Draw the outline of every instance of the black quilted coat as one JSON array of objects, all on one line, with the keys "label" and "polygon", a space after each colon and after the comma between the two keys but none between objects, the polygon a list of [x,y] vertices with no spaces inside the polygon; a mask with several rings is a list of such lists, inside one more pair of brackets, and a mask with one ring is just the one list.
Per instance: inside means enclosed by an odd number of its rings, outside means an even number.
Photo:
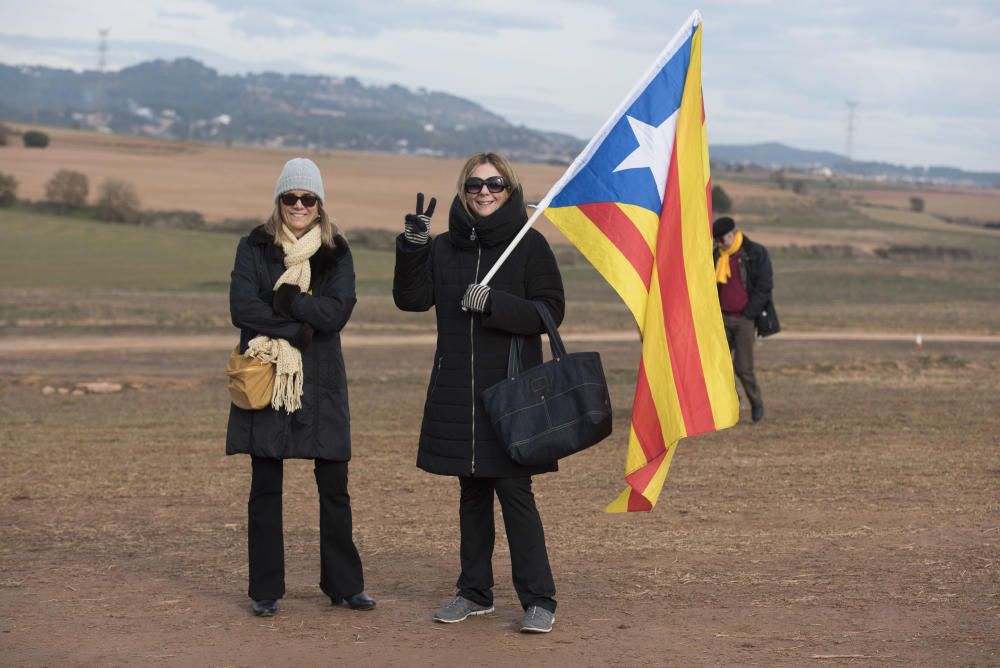
[{"label": "black quilted coat", "polygon": [[416,465],[431,473],[447,475],[494,477],[516,477],[557,470],[556,462],[530,467],[518,465],[507,456],[486,417],[479,393],[505,377],[511,333],[526,335],[521,364],[526,368],[542,362],[540,333],[545,330],[532,302],[539,301],[548,307],[557,325],[562,321],[565,305],[562,281],[554,255],[544,237],[533,229],[523,238],[490,283],[489,313],[477,314],[462,311],[460,303],[468,285],[482,279],[527,220],[521,190],[515,190],[500,209],[485,219],[473,219],[456,197],[450,209],[448,232],[437,236],[427,245],[412,244],[401,234],[397,239],[393,293],[396,305],[404,311],[424,311],[435,307],[437,326],[437,345],[426,397]]},{"label": "black quilted coat", "polygon": [[273,243],[271,236],[260,226],[240,240],[231,277],[230,306],[232,323],[241,329],[240,350],[245,351],[249,340],[259,334],[288,340],[302,352],[304,388],[301,408],[291,414],[268,407],[260,410],[244,410],[232,404],[228,424],[226,454],[246,453],[275,459],[302,458],[349,461],[351,452],[347,381],[339,334],[350,317],[356,301],[353,259],[346,240],[338,234],[334,247],[323,246],[310,258],[312,294],[298,294],[290,303],[291,317],[283,317],[274,310],[272,288],[284,270],[282,247]]}]

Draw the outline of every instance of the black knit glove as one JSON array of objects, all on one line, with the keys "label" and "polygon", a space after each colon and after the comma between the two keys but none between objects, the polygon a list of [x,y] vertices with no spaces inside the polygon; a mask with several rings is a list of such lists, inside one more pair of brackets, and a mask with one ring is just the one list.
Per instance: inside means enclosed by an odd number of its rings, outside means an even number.
[{"label": "black knit glove", "polygon": [[482,284],[470,284],[467,289],[463,297],[461,304],[465,310],[480,313],[484,313],[489,311],[490,301],[490,286]]},{"label": "black knit glove", "polygon": [[292,318],[291,307],[294,300],[301,292],[300,288],[295,284],[283,283],[274,292],[272,306],[275,312],[279,315],[286,318]]},{"label": "black knit glove", "polygon": [[423,245],[429,242],[430,236],[429,230],[430,226],[430,219],[434,212],[436,205],[436,198],[432,197],[429,202],[426,212],[423,211],[424,197],[424,193],[418,193],[416,201],[416,212],[412,214],[407,214],[404,219],[404,235],[407,240],[414,244]]},{"label": "black knit glove", "polygon": [[288,339],[289,343],[300,351],[305,350],[310,344],[314,335],[315,331],[313,327],[307,323],[303,322],[294,336],[290,339]]}]

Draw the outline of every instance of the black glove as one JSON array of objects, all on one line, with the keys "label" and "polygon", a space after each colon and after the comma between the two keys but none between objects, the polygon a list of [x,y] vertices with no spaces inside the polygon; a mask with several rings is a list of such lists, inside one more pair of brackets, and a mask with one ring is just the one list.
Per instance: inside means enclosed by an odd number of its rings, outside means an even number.
[{"label": "black glove", "polygon": [[418,193],[416,201],[416,212],[413,214],[407,214],[404,219],[404,235],[407,240],[414,244],[423,245],[429,242],[430,236],[429,232],[430,224],[430,219],[434,212],[436,205],[436,198],[432,197],[425,213],[423,209],[424,199],[423,193]]},{"label": "black glove", "polygon": [[301,292],[297,284],[283,283],[275,290],[273,295],[272,306],[275,312],[279,315],[286,318],[292,318],[291,309],[293,301]]},{"label": "black glove", "polygon": [[489,285],[479,284],[470,284],[467,289],[463,297],[461,304],[465,310],[480,313],[484,313],[489,311],[490,289]]},{"label": "black glove", "polygon": [[305,350],[310,344],[315,332],[314,328],[307,323],[303,322],[298,331],[292,338],[288,340],[290,344],[300,351]]}]

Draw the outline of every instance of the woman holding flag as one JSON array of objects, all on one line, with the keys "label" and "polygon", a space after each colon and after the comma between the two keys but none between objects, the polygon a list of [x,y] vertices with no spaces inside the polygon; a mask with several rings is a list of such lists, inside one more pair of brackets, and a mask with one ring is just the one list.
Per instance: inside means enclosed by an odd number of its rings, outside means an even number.
[{"label": "woman holding flag", "polygon": [[494,152],[471,155],[458,175],[457,192],[449,211],[447,231],[431,238],[430,225],[436,202],[432,197],[425,212],[423,193],[417,195],[416,212],[405,217],[404,232],[397,237],[393,294],[396,305],[403,311],[436,311],[437,346],[425,403],[416,465],[429,473],[459,477],[460,567],[456,597],[433,614],[436,622],[451,623],[494,612],[492,558],[495,540],[494,493],[500,502],[511,554],[513,582],[524,613],[519,629],[524,632],[546,633],[552,629],[556,604],[555,589],[547,554],[541,520],[532,491],[531,475],[558,470],[556,462],[524,467],[511,460],[496,437],[478,394],[505,377],[512,335],[523,335],[522,369],[542,363],[541,334],[545,329],[533,302],[545,304],[557,324],[563,320],[565,303],[561,276],[554,256],[544,236],[531,228],[487,284],[480,282],[528,220],[522,189],[510,162]]}]

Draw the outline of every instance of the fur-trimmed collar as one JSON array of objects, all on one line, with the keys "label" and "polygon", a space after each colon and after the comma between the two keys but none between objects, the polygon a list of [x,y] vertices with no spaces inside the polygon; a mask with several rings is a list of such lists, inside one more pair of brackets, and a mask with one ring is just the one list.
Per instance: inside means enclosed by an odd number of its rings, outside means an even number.
[{"label": "fur-trimmed collar", "polygon": [[[333,246],[322,245],[310,259],[310,263],[314,272],[323,272],[335,263],[338,259],[349,251],[349,245],[347,239],[339,233],[334,235]],[[264,225],[260,225],[251,231],[248,237],[249,243],[253,245],[265,246],[271,257],[282,262],[284,258],[284,252],[280,245],[274,243],[273,237],[267,232]]]}]

